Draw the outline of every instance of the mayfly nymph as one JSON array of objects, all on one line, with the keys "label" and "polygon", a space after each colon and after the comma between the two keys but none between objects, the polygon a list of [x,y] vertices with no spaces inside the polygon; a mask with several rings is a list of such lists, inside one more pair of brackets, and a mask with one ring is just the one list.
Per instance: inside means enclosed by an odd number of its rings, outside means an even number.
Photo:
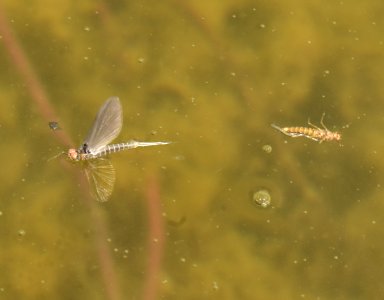
[{"label": "mayfly nymph", "polygon": [[271,126],[286,135],[292,137],[305,137],[319,142],[328,141],[341,141],[341,134],[337,132],[332,132],[324,125],[323,120],[325,114],[323,114],[320,123],[323,128],[321,128],[313,124],[308,120],[308,124],[312,127],[300,127],[296,126],[290,127],[280,127],[272,123]]}]

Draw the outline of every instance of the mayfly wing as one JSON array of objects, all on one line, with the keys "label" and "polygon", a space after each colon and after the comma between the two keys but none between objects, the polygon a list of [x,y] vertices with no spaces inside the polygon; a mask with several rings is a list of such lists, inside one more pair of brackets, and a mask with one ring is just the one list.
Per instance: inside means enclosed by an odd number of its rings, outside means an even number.
[{"label": "mayfly wing", "polygon": [[121,130],[122,126],[122,108],[118,97],[110,97],[104,104],[100,109],[93,124],[86,137],[84,143],[90,151],[98,149],[108,144],[117,137]]},{"label": "mayfly wing", "polygon": [[92,195],[100,202],[106,202],[112,194],[114,186],[115,180],[115,170],[109,159],[101,158],[95,160],[89,160],[85,162],[85,171],[90,187]]}]

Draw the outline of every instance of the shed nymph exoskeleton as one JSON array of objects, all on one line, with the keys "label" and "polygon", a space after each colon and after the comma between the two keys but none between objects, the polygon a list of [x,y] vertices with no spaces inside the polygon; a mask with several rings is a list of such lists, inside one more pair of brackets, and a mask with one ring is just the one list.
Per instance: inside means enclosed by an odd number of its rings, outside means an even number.
[{"label": "shed nymph exoskeleton", "polygon": [[323,128],[321,128],[313,124],[308,119],[308,124],[312,127],[280,127],[274,124],[271,124],[272,127],[278,130],[288,136],[293,137],[305,137],[311,139],[320,143],[324,141],[341,141],[341,134],[337,132],[332,132],[324,125],[323,120],[325,114],[324,112],[321,118],[320,123]]}]

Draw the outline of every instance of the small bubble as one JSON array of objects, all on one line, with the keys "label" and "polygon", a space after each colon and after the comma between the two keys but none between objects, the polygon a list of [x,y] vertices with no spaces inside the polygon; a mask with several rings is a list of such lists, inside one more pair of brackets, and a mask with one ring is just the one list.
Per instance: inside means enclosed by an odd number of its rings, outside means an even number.
[{"label": "small bubble", "polygon": [[252,201],[256,204],[264,208],[268,207],[271,203],[271,197],[268,191],[264,189],[263,189],[253,193],[252,197]]},{"label": "small bubble", "polygon": [[24,229],[20,229],[19,231],[18,229],[18,235],[21,236],[25,236],[26,235],[26,231]]},{"label": "small bubble", "polygon": [[267,153],[268,153],[268,154],[272,152],[272,147],[273,146],[269,145],[265,144],[267,145],[263,145],[262,150]]}]

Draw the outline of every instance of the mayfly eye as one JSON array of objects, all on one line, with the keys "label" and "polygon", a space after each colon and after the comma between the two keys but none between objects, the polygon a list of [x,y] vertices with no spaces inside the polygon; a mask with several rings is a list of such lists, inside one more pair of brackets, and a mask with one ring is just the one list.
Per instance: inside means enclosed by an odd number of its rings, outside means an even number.
[{"label": "mayfly eye", "polygon": [[82,152],[84,153],[88,153],[88,146],[85,142],[82,146]]}]

